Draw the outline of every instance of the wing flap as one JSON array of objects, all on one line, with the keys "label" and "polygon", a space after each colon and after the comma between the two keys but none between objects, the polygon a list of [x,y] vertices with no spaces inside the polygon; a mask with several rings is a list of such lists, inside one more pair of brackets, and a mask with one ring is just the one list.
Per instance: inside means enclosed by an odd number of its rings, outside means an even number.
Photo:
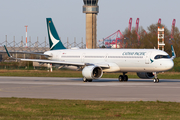
[{"label": "wing flap", "polygon": [[69,65],[80,66],[84,66],[85,64],[85,63],[71,62],[58,61],[50,60],[34,59],[19,59],[22,61],[29,61],[43,63],[53,63],[60,64]]}]

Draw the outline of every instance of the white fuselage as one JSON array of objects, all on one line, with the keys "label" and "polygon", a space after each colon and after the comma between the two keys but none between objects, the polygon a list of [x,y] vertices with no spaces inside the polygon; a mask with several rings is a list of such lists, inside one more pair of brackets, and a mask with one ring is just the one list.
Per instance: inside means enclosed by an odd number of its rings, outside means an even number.
[{"label": "white fuselage", "polygon": [[165,52],[160,50],[152,49],[66,49],[62,50],[54,50],[45,52],[44,54],[52,56],[50,59],[53,60],[67,62],[89,63],[99,66],[98,65],[108,64],[110,68],[106,69],[103,69],[104,72],[160,72],[170,70],[174,66],[174,62],[170,58],[166,58],[156,59],[154,58],[158,55],[162,55],[167,56],[169,55]]}]

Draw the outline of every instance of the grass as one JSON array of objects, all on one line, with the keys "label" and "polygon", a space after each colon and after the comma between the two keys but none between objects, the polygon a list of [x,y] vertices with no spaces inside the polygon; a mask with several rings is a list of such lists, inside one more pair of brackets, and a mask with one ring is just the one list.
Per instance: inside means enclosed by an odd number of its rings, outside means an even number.
[{"label": "grass", "polygon": [[[47,70],[0,70],[0,76],[14,76],[31,77],[83,77],[81,71],[77,71],[63,70],[55,70],[52,72],[47,72]],[[161,79],[179,79],[180,77],[180,73],[178,72],[164,72],[166,73],[162,73],[158,74],[158,77]],[[103,78],[118,78],[118,76],[122,73],[104,73],[103,76]],[[129,73],[127,74],[129,78],[137,78],[139,77],[135,74],[137,73]]]},{"label": "grass", "polygon": [[180,57],[176,58],[174,60],[174,66],[172,70],[170,71],[176,71],[180,72]]},{"label": "grass", "polygon": [[14,98],[0,98],[0,120],[3,119],[7,119],[5,120],[11,119],[15,120],[34,119],[32,120],[41,119],[52,119],[67,120],[76,119],[80,120],[85,119],[105,119],[103,120],[115,119],[119,120],[120,119],[139,119],[154,119],[152,120],[169,119],[176,120],[180,119],[180,103],[170,102],[162,102],[158,101],[154,102],[145,102],[141,101],[133,102],[121,102],[99,101],[90,101],[72,100],[68,100],[36,99]]}]

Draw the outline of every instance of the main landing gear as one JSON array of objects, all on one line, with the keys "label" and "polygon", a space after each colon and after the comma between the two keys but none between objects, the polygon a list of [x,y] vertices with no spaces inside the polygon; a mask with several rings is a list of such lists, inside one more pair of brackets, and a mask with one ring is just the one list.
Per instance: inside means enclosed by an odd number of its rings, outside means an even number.
[{"label": "main landing gear", "polygon": [[83,82],[92,82],[92,79],[86,79],[84,76],[83,78]]},{"label": "main landing gear", "polygon": [[124,74],[126,74],[127,73],[123,73],[123,75],[120,75],[118,79],[120,82],[124,81],[128,81],[128,76]]},{"label": "main landing gear", "polygon": [[155,72],[153,73],[155,77],[154,79],[154,83],[159,83],[159,78],[157,78],[157,73]]}]

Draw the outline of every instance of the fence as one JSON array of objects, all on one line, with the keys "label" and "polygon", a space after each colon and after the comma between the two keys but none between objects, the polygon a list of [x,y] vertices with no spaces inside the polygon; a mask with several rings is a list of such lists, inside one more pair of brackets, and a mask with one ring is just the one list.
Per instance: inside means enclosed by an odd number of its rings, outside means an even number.
[{"label": "fence", "polygon": [[[1,52],[5,52],[5,50],[3,46],[6,45],[6,46],[10,52],[19,52],[23,51],[30,52],[44,52],[49,50],[49,42],[46,41],[46,36],[45,39],[43,42],[39,42],[38,38],[37,36],[37,41],[33,43],[31,41],[31,37],[29,37],[29,41],[27,41],[27,45],[26,47],[26,42],[23,41],[23,36],[20,42],[16,42],[15,40],[15,36],[14,35],[14,40],[10,42],[7,40],[7,36],[6,34],[6,39],[5,41],[0,43],[0,50]],[[77,43],[76,38],[74,38],[74,42],[70,43],[67,37],[67,42],[63,43],[65,47],[69,49],[73,47],[80,47],[78,48],[82,49],[86,48],[86,44],[83,41],[83,37],[80,43]]]}]

